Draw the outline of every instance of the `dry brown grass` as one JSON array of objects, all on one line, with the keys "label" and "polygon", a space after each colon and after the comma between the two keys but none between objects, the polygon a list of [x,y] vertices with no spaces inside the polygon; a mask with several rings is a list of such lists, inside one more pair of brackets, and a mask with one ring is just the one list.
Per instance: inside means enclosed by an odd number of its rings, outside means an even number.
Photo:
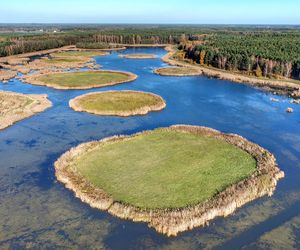
[{"label": "dry brown grass", "polygon": [[190,67],[167,67],[165,68],[161,68],[154,70],[154,73],[164,76],[195,76],[200,75],[203,73],[198,69]]},{"label": "dry brown grass", "polygon": [[[77,68],[76,69],[84,67],[95,69],[100,67],[100,65],[96,65],[94,60],[92,58],[93,56],[102,55],[106,55],[108,52],[98,51],[85,51],[78,50],[73,46],[68,46],[62,48],[35,52],[23,54],[0,58],[0,65],[4,68],[26,74],[33,70],[46,71],[54,71],[72,68]],[[50,53],[50,57],[43,57],[30,62],[28,57],[33,56],[40,55],[44,55],[42,54],[49,55]]]},{"label": "dry brown grass", "polygon": [[52,106],[51,102],[47,99],[47,95],[28,95],[4,91],[0,91],[0,130],[10,126],[16,122],[22,120],[35,114],[43,111]]},{"label": "dry brown grass", "polygon": [[16,71],[6,70],[0,70],[0,81],[4,81],[4,82],[9,80],[15,77],[16,77],[17,73]]}]

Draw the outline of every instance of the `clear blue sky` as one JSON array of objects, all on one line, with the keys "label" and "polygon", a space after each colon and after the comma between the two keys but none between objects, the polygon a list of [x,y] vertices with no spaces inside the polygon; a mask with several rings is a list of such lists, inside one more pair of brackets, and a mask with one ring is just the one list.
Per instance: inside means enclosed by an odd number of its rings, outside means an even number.
[{"label": "clear blue sky", "polygon": [[207,24],[300,24],[300,0],[104,0],[1,0],[0,7],[0,23],[102,23],[184,23]]}]

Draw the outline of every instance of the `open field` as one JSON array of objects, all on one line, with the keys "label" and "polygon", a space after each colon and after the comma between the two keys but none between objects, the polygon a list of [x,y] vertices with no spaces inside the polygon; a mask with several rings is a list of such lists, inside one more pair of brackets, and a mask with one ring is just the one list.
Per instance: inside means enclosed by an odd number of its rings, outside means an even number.
[{"label": "open field", "polygon": [[87,89],[99,87],[109,86],[122,83],[129,82],[134,80],[138,77],[134,74],[126,72],[115,71],[103,70],[94,70],[96,71],[73,72],[61,73],[56,73],[38,74],[26,76],[23,78],[25,82],[36,85],[39,85],[51,87],[58,89]]},{"label": "open field", "polygon": [[112,196],[114,200],[142,208],[179,208],[197,204],[213,197],[218,191],[251,175],[256,170],[256,162],[249,154],[223,141],[207,137],[201,137],[193,134],[164,130],[156,130],[127,140],[119,141],[100,146],[77,158],[74,168],[89,182],[94,186],[102,189]]},{"label": "open field", "polygon": [[148,59],[157,58],[157,56],[153,54],[123,54],[118,56],[122,58],[133,59]]},{"label": "open field", "polygon": [[55,164],[57,178],[69,188],[74,191],[77,197],[94,207],[105,210],[118,217],[147,222],[159,232],[169,235],[175,235],[179,232],[198,226],[204,225],[210,220],[217,216],[225,216],[231,213],[237,208],[250,201],[267,194],[271,195],[275,189],[277,181],[285,175],[277,166],[274,156],[267,151],[239,136],[223,134],[215,130],[203,127],[178,125],[172,127],[143,132],[130,136],[117,136],[80,145],[64,154]]},{"label": "open field", "polygon": [[154,73],[164,76],[191,76],[200,75],[202,74],[201,71],[195,68],[189,67],[168,67],[166,68],[161,68],[154,70]]},{"label": "open field", "polygon": [[53,104],[48,100],[46,95],[27,95],[16,93],[10,92],[0,91],[0,130],[10,126],[14,123],[21,120],[43,111],[48,108]]},{"label": "open field", "polygon": [[106,92],[90,93],[77,97],[69,102],[71,108],[72,108],[76,111],[83,112],[87,112],[99,115],[108,115],[125,116],[140,115],[144,115],[152,111],[158,111],[163,109],[166,105],[165,101],[161,97],[154,94],[136,91],[108,91]]}]

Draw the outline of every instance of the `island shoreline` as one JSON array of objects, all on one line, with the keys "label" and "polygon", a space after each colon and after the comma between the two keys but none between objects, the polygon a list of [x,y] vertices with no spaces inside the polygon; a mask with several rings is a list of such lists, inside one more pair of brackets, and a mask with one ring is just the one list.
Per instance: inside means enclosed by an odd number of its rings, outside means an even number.
[{"label": "island shoreline", "polygon": [[[27,75],[22,77],[23,82],[29,84],[48,87],[61,90],[84,90],[89,89],[98,88],[116,85],[124,83],[131,82],[137,79],[138,77],[137,75],[130,72],[121,71],[113,70],[93,70],[89,72],[101,72],[116,73],[120,73],[128,76],[128,79],[121,81],[116,81],[110,82],[103,84],[94,84],[86,86],[72,87],[63,86],[56,84],[46,83],[40,80],[36,79],[37,78],[41,76],[49,75],[54,74],[66,74],[80,72],[82,71],[70,72],[56,72],[38,73],[31,75]],[[89,71],[84,71],[87,72]]]},{"label": "island shoreline", "polygon": [[[103,116],[112,116],[125,117],[141,115],[145,115],[149,113],[150,112],[157,112],[162,110],[166,107],[166,103],[164,99],[160,96],[149,92],[136,91],[128,90],[124,90],[120,91],[116,91],[96,92],[88,93],[78,96],[74,98],[69,101],[69,107],[78,112],[82,112]],[[159,103],[150,106],[144,107],[130,111],[124,112],[125,111],[119,112],[112,111],[108,112],[104,112],[106,111],[101,112],[96,110],[87,110],[83,108],[79,105],[78,101],[82,98],[100,93],[115,93],[113,92],[137,93],[148,94],[154,97],[157,97],[160,101]]]},{"label": "island shoreline", "polygon": [[242,84],[254,87],[258,87],[264,89],[268,91],[272,91],[280,94],[289,96],[293,98],[300,98],[300,80],[299,84],[287,81],[267,79],[261,79],[254,77],[250,77],[240,74],[222,70],[211,68],[206,67],[199,65],[177,60],[172,57],[176,54],[176,49],[171,45],[165,47],[165,49],[168,53],[161,59],[166,63],[173,66],[184,67],[189,67],[194,68],[200,71],[199,75],[203,75],[207,77],[211,77],[216,78],[222,80],[226,80],[241,84]]},{"label": "island shoreline", "polygon": [[257,168],[254,174],[243,180],[226,188],[211,199],[205,202],[187,207],[175,209],[144,209],[116,201],[102,189],[95,188],[76,172],[72,168],[72,160],[77,156],[84,152],[88,152],[98,145],[128,139],[151,131],[142,132],[129,136],[115,136],[96,141],[85,143],[71,149],[62,155],[55,163],[55,174],[58,180],[75,193],[75,196],[92,207],[97,209],[104,210],[113,215],[123,219],[128,219],[138,222],[145,222],[158,232],[170,236],[175,236],[179,233],[193,228],[207,225],[209,221],[217,217],[221,216],[225,217],[231,214],[238,208],[251,201],[266,195],[270,196],[274,193],[278,180],[284,177],[284,172],[279,169],[274,156],[270,152],[238,135],[232,134],[225,134],[221,132],[210,128],[204,127],[185,125],[176,125],[163,129],[207,136],[222,140],[239,148],[250,154],[257,161]]}]

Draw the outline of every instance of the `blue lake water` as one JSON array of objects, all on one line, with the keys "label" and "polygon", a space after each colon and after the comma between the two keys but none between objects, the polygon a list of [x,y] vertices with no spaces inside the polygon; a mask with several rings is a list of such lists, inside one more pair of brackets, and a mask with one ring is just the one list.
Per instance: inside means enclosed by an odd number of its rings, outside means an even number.
[{"label": "blue lake water", "polygon": [[[103,248],[112,249],[192,249],[207,248],[236,249],[295,248],[300,248],[300,105],[290,104],[290,98],[278,96],[244,85],[200,76],[196,77],[165,77],[152,74],[155,68],[166,66],[160,59],[166,52],[159,48],[140,48],[117,52],[103,57],[96,57],[96,61],[106,69],[129,71],[138,75],[138,79],[134,82],[89,90],[59,90],[22,83],[15,79],[6,84],[0,83],[0,90],[13,91],[23,93],[47,93],[54,106],[44,112],[22,121],[0,132],[0,248],[22,249],[26,247],[52,249],[68,248],[77,249],[90,248],[99,249]],[[118,219],[104,212],[93,209],[79,200],[61,184],[55,180],[53,164],[60,155],[72,147],[84,142],[117,134],[129,134],[159,127],[169,126],[175,124],[187,124],[207,126],[229,133],[237,133],[262,146],[274,153],[281,168],[286,174],[285,179],[281,180],[274,195],[257,200],[237,210],[233,215],[226,218],[219,218],[211,222],[209,227],[199,228],[180,234],[176,237],[169,238],[159,234],[145,224]],[[156,93],[166,99],[167,107],[163,111],[151,113],[147,115],[127,118],[97,116],[85,113],[78,113],[70,109],[68,105],[69,100],[84,93],[107,90],[138,90]],[[146,53],[157,54],[160,58],[150,59],[127,59],[118,57],[118,53]],[[284,111],[291,106],[295,113],[289,114]],[[272,102],[269,98],[277,98],[280,102]]]}]

